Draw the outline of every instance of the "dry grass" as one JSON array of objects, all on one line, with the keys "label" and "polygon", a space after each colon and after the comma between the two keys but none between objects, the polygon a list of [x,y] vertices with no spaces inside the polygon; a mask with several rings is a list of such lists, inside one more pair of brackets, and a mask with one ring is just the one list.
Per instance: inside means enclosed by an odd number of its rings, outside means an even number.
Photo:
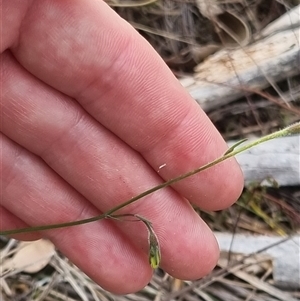
[{"label": "dry grass", "polygon": [[[1,278],[1,300],[17,300],[54,301],[63,300],[104,301],[108,300],[121,301],[129,300],[148,301],[186,300],[195,301],[203,300],[208,301],[240,301],[245,300],[268,301],[280,301],[299,300],[300,296],[299,292],[293,291],[286,292],[272,286],[272,267],[271,258],[262,254],[258,254],[250,256],[232,255],[229,264],[227,254],[222,254],[217,267],[209,276],[194,282],[177,280],[161,270],[157,270],[148,286],[136,294],[131,294],[124,296],[115,296],[103,290],[93,282],[75,266],[60,254],[56,253],[49,262],[47,267],[35,274],[30,274],[17,270],[8,271]],[[7,255],[3,256],[4,261],[18,249],[18,242],[11,240],[6,248]]]},{"label": "dry grass", "polygon": [[[228,263],[228,254],[222,254],[217,267],[210,275],[203,279],[192,282],[178,280],[158,269],[147,287],[137,293],[124,296],[115,296],[103,290],[79,270],[60,253],[55,253],[46,267],[33,274],[25,273],[23,269],[2,271],[0,300],[6,301],[39,300],[51,301],[65,300],[104,301],[108,300],[123,301],[127,300],[152,301],[182,300],[193,301],[276,301],[300,300],[300,292],[294,290],[286,291],[274,286],[272,275],[273,268],[270,258],[262,253],[249,256],[232,254]],[[199,49],[203,48],[215,51],[222,47],[223,36],[218,25],[218,20],[205,17],[200,13],[194,0],[142,0],[136,1],[110,0],[108,1],[120,15],[131,23],[153,46],[177,76],[193,72],[193,68],[205,58]],[[258,183],[246,188],[238,203],[223,212],[198,212],[214,231],[240,233],[290,235],[299,231],[300,219],[300,187],[279,188],[274,187],[264,188]],[[271,99],[278,99],[278,93],[271,87],[261,91],[246,91],[244,97],[207,113],[226,139],[238,139],[254,135],[263,135],[300,119],[299,112],[281,107]],[[258,34],[269,23],[297,4],[297,1],[255,0],[250,1],[242,0],[238,1],[228,0],[219,2],[224,10],[242,16],[250,24],[252,35]],[[285,98],[297,109],[300,105],[300,76],[298,75],[277,83]],[[1,238],[1,254],[2,264],[19,250],[20,242]],[[219,45],[215,48],[204,48],[210,45]]]}]

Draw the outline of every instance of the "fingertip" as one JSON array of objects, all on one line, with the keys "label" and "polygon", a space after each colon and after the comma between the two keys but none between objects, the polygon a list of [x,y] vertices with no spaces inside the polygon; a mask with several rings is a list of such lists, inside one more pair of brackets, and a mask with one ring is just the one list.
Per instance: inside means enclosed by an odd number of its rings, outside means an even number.
[{"label": "fingertip", "polygon": [[150,282],[153,274],[153,270],[149,264],[146,268],[145,264],[145,260],[138,266],[135,265],[137,264],[133,264],[132,268],[136,268],[134,272],[131,271],[131,269],[124,273],[122,277],[123,281],[117,281],[117,279],[110,279],[110,281],[104,282],[102,278],[100,282],[97,281],[97,278],[93,278],[96,282],[100,284],[102,288],[116,295],[124,295],[134,293],[141,290]]},{"label": "fingertip", "polygon": [[[121,255],[119,255],[115,265],[110,272],[112,276],[110,278],[109,276],[104,280],[102,275],[98,283],[100,283],[103,288],[117,295],[124,295],[137,292],[145,287],[151,280],[153,274],[153,270],[150,265],[148,261],[148,254],[139,250],[137,250],[135,246],[130,244],[130,247],[127,246],[127,250],[120,244],[120,249],[119,251]],[[120,260],[123,260],[123,264],[124,265],[120,264]],[[96,277],[96,282],[98,280]]]},{"label": "fingertip", "polygon": [[72,228],[62,229],[47,232],[51,239],[61,252],[67,256],[74,264],[88,275],[91,279],[97,283],[104,289],[114,294],[121,295],[132,293],[138,291],[148,284],[151,279],[153,271],[148,262],[147,254],[138,249],[126,236],[119,232],[112,222],[106,220]]},{"label": "fingertip", "polygon": [[[235,158],[231,158],[213,167],[208,171],[211,177],[211,183],[208,179],[206,183],[205,182],[206,187],[207,195],[203,194],[201,199],[191,199],[191,201],[198,205],[201,209],[211,211],[222,210],[227,208],[234,204],[240,196],[244,187],[244,179],[242,171]],[[201,176],[205,176],[205,172],[204,174]]]},{"label": "fingertip", "polygon": [[234,204],[241,194],[243,190],[244,186],[244,178],[243,173],[240,167],[235,158],[231,158],[226,161],[226,172],[220,182],[221,183],[221,187],[222,194],[219,198],[214,204],[212,210],[222,210],[227,208]]},{"label": "fingertip", "polygon": [[[173,277],[185,280],[194,280],[202,278],[210,273],[215,267],[217,263],[219,256],[219,250],[218,245],[214,239],[208,241],[206,236],[206,241],[201,248],[196,248],[192,250],[188,248],[182,256],[185,257],[195,257],[196,259],[192,261],[189,265],[187,264],[183,269],[183,267],[179,270],[168,271]],[[197,252],[199,254],[194,254]],[[182,260],[185,261],[187,260]]]},{"label": "fingertip", "polygon": [[162,243],[162,263],[161,261],[162,268],[175,278],[187,280],[195,280],[204,277],[212,271],[216,265],[219,257],[219,247],[216,239],[214,235],[207,225],[201,220],[197,213],[194,213],[194,217],[188,221],[182,221],[186,224],[183,224],[179,221],[177,225],[173,226],[178,230],[174,230],[174,234],[169,234],[169,240]]},{"label": "fingertip", "polygon": [[169,134],[154,147],[150,148],[151,152],[143,153],[144,156],[154,169],[159,170],[159,174],[165,181],[198,170],[196,173],[172,185],[173,188],[192,203],[205,210],[221,210],[233,204],[238,198],[243,188],[243,176],[240,167],[234,158],[228,159],[220,163],[211,164],[216,160],[221,158],[228,148],[226,143],[220,134],[202,110],[198,106],[193,103],[175,130],[171,131],[164,130]]}]

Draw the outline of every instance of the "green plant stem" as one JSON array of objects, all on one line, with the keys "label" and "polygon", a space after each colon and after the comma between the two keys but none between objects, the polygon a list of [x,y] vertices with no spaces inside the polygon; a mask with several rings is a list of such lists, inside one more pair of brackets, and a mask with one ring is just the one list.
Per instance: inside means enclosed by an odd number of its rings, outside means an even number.
[{"label": "green plant stem", "polygon": [[196,169],[179,176],[175,178],[169,180],[150,189],[145,191],[138,195],[116,206],[111,209],[100,215],[85,219],[77,221],[68,222],[48,225],[29,227],[25,228],[2,231],[1,230],[0,235],[10,235],[24,233],[54,229],[74,226],[88,223],[100,220],[105,218],[109,218],[112,214],[121,209],[141,199],[146,196],[151,194],[161,189],[171,185],[196,174],[207,169],[224,161],[234,156],[251,148],[269,140],[276,138],[282,137],[287,135],[300,133],[300,121],[290,126],[260,138],[244,146],[240,146],[237,150],[235,147],[240,145],[239,141],[232,147],[227,150],[224,155]]}]

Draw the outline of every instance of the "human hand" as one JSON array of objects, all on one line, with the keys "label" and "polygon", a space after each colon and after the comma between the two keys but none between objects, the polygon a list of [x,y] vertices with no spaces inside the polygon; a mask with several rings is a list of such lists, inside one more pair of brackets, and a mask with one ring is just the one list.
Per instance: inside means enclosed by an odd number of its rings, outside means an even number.
[{"label": "human hand", "polygon": [[[82,219],[97,215],[168,179],[177,176],[211,161],[226,151],[227,147],[217,131],[195,101],[187,93],[155,52],[142,37],[103,2],[92,0],[54,0],[34,1],[2,0],[1,57],[2,71],[1,120],[1,229],[52,224]],[[243,185],[241,171],[233,158],[208,170],[155,193],[123,209],[122,213],[136,213],[150,220],[160,241],[162,256],[161,267],[175,277],[186,279],[200,278],[212,270],[218,258],[218,246],[211,231],[193,210],[187,199],[202,209],[217,210],[230,206],[240,193]],[[147,256],[148,249],[147,232],[142,223],[124,222],[106,220],[78,226],[15,236],[20,239],[36,239],[42,236],[48,238],[81,269],[104,288],[116,293],[123,294],[138,290],[148,283],[152,275]]]}]

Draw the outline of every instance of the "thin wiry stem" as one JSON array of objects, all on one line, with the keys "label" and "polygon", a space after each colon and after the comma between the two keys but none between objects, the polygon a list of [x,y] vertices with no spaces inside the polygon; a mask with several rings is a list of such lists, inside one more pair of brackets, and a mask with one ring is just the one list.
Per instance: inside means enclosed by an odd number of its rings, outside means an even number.
[{"label": "thin wiry stem", "polygon": [[300,133],[300,122],[299,122],[280,130],[260,138],[241,147],[235,148],[241,144],[239,142],[227,150],[224,155],[202,166],[184,174],[169,180],[150,189],[145,191],[138,195],[120,204],[105,212],[100,215],[85,219],[77,221],[46,225],[40,226],[30,227],[18,229],[0,231],[0,235],[9,235],[39,231],[68,227],[84,224],[100,220],[105,218],[109,218],[112,214],[121,209],[141,199],[146,196],[151,194],[161,189],[171,185],[205,170],[226,160],[236,155],[262,143],[273,139],[294,134]]}]

